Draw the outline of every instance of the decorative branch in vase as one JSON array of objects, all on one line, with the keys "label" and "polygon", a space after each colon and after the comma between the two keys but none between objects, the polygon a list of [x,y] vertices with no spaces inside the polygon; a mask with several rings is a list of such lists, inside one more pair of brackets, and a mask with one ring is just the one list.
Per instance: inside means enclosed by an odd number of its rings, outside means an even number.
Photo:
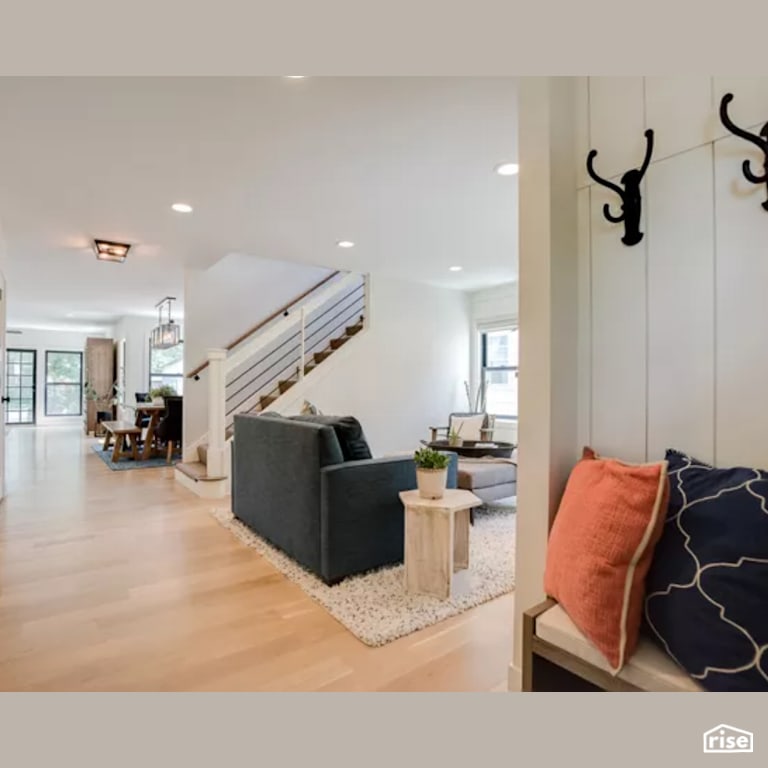
[{"label": "decorative branch in vase", "polygon": [[477,388],[477,390],[473,396],[469,382],[465,381],[465,390],[467,398],[469,411],[473,413],[485,413],[486,405],[486,393],[487,385],[485,381],[481,381]]}]

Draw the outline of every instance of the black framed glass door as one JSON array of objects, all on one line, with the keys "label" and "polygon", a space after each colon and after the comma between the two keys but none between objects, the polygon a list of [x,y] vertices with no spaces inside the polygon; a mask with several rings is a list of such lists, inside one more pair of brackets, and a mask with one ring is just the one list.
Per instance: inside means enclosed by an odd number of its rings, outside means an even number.
[{"label": "black framed glass door", "polygon": [[36,409],[36,350],[8,349],[6,355],[5,424],[34,424]]}]

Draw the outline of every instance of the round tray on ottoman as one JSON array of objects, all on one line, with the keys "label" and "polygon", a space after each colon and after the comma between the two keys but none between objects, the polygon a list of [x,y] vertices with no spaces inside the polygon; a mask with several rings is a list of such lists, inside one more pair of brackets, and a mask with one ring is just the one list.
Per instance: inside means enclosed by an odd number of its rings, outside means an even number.
[{"label": "round tray on ottoman", "polygon": [[428,447],[438,450],[455,452],[460,456],[471,458],[480,458],[486,456],[501,458],[511,458],[516,445],[510,443],[495,441],[491,442],[469,441],[463,441],[461,445],[457,446],[451,446],[448,440],[440,440],[427,443]]}]

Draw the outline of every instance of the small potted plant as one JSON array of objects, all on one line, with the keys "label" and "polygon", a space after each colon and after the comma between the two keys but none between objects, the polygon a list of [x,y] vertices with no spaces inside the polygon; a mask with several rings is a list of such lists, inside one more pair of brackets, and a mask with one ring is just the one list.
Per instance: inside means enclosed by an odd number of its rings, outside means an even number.
[{"label": "small potted plant", "polygon": [[153,404],[160,405],[165,405],[165,397],[174,397],[176,393],[175,389],[167,384],[159,387],[155,388],[150,391],[150,396],[152,399]]},{"label": "small potted plant", "polygon": [[425,447],[414,452],[414,460],[416,464],[417,485],[420,498],[439,499],[443,497],[446,489],[448,468],[451,456],[428,447]]},{"label": "small potted plant", "polygon": [[464,424],[460,424],[458,429],[451,428],[449,432],[448,439],[449,445],[452,447],[459,447],[462,445],[463,441],[460,435],[461,430]]}]

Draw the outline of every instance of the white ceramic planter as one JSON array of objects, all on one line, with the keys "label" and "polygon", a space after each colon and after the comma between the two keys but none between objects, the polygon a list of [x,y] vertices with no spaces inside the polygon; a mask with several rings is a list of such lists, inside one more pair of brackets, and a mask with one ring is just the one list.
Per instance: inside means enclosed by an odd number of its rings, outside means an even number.
[{"label": "white ceramic planter", "polygon": [[425,469],[417,468],[417,485],[420,498],[433,499],[439,499],[443,497],[446,489],[448,469]]}]

